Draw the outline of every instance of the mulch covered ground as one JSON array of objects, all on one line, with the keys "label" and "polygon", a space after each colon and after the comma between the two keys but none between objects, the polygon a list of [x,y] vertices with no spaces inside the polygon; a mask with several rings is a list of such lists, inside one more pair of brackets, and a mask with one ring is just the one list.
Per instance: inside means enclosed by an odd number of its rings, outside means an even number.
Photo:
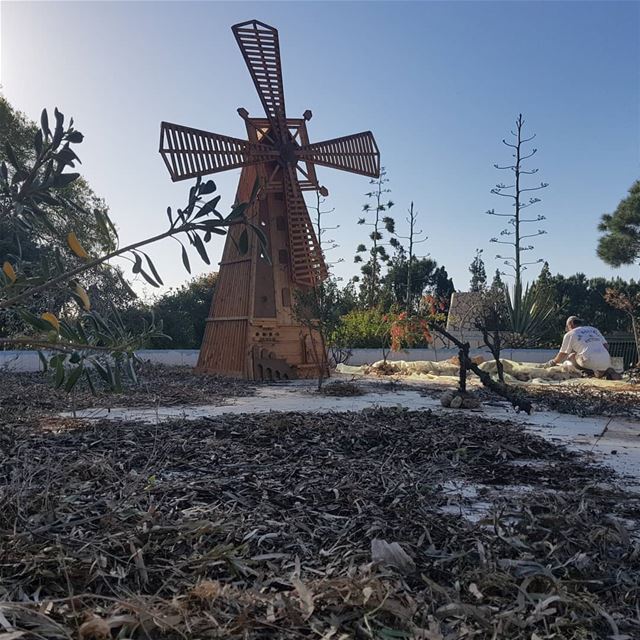
[{"label": "mulch covered ground", "polygon": [[494,639],[632,639],[640,637],[640,591],[639,498],[615,487],[609,472],[514,425],[478,419],[474,414],[383,410],[348,414],[280,414],[246,415],[153,425],[101,422],[53,432],[33,428],[17,414],[6,412],[0,432],[0,628],[8,638],[420,638],[425,640]]},{"label": "mulch covered ground", "polygon": [[256,387],[249,382],[196,374],[190,367],[143,364],[138,367],[138,384],[123,378],[124,394],[117,394],[101,389],[96,379],[97,393],[93,395],[86,384],[80,382],[72,394],[53,388],[52,374],[40,373],[1,373],[2,381],[0,385],[0,410],[36,410],[65,411],[73,408],[112,407],[116,406],[143,407],[202,404],[221,405],[226,398],[253,395]]},{"label": "mulch covered ground", "polygon": [[[531,400],[535,409],[544,409],[582,417],[593,416],[621,417],[635,419],[640,419],[640,386],[620,383],[619,388],[593,386],[588,384],[576,386],[559,386],[531,384],[520,385],[516,388],[525,397]],[[478,397],[487,402],[507,405],[496,394],[481,386],[477,378],[471,374],[468,380],[473,391]],[[443,384],[428,382],[421,386],[424,395],[439,396],[443,391]],[[402,388],[417,388],[400,382]],[[451,383],[445,388],[453,388],[455,383]]]},{"label": "mulch covered ground", "polygon": [[528,397],[539,406],[562,413],[576,415],[581,417],[592,416],[615,416],[640,419],[640,388],[634,385],[630,391],[627,384],[625,389],[619,391],[614,389],[593,387],[588,386],[551,388],[536,386],[526,390]]}]

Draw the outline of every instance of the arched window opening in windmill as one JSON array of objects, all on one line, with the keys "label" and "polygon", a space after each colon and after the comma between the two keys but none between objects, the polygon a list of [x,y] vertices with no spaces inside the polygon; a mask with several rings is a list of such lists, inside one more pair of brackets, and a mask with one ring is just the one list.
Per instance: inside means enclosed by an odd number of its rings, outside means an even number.
[{"label": "arched window opening in windmill", "polygon": [[257,179],[261,187],[257,201],[247,213],[247,218],[260,226],[268,240],[270,261],[261,256],[260,242],[250,242],[246,252],[238,250],[242,229],[234,227],[229,231],[220,265],[217,287],[199,355],[197,371],[248,379],[290,379],[316,376],[317,364],[310,363],[305,328],[296,319],[290,304],[295,291],[313,288],[327,277],[327,268],[303,196],[303,191],[316,190],[327,196],[327,190],[318,183],[314,165],[326,166],[370,177],[378,177],[380,170],[380,155],[370,131],[316,143],[309,143],[306,125],[313,115],[308,109],[301,118],[286,118],[278,35],[277,29],[256,20],[233,25],[232,30],[244,58],[266,114],[266,118],[251,118],[245,108],[237,111],[246,124],[248,140],[244,140],[165,122],[161,126],[160,151],[173,181],[188,179],[241,167],[236,201],[248,201]]}]

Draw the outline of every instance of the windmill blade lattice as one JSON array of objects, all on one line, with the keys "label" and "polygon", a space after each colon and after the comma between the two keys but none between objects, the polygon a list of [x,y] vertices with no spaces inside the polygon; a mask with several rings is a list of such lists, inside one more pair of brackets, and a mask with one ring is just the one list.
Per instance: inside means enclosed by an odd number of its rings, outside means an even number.
[{"label": "windmill blade lattice", "polygon": [[378,177],[380,170],[380,155],[373,134],[369,131],[302,146],[298,149],[296,154],[299,159],[334,168],[371,177]]},{"label": "windmill blade lattice", "polygon": [[278,32],[272,27],[256,20],[234,25],[232,29],[248,68],[267,116],[271,123],[277,128],[282,129],[282,120],[286,118]]},{"label": "windmill blade lattice", "polygon": [[278,156],[278,152],[269,146],[171,123],[161,122],[160,151],[173,181],[177,181],[256,164],[272,161]]},{"label": "windmill blade lattice", "polygon": [[287,212],[291,274],[293,281],[300,285],[315,286],[326,278],[328,274],[326,264],[320,247],[293,167],[289,167],[283,171],[284,193]]}]

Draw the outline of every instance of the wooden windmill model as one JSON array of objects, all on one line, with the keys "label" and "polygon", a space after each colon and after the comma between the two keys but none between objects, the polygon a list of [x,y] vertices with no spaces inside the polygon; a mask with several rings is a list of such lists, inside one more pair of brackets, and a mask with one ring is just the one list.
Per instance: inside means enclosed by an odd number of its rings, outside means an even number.
[{"label": "wooden windmill model", "polygon": [[263,257],[257,237],[250,233],[248,250],[240,250],[239,243],[242,230],[236,226],[230,230],[224,249],[211,311],[206,327],[197,367],[200,372],[252,379],[283,379],[314,376],[318,364],[314,359],[307,330],[295,319],[292,308],[295,290],[312,287],[327,277],[327,268],[303,198],[303,190],[318,190],[325,196],[327,191],[318,184],[314,165],[318,164],[372,177],[379,176],[379,153],[371,131],[316,143],[309,144],[306,125],[312,114],[307,109],[302,118],[286,118],[278,35],[276,29],[254,19],[231,27],[265,110],[266,118],[249,118],[246,109],[237,109],[246,124],[248,141],[165,122],[161,125],[160,150],[173,182],[242,167],[236,202],[248,201],[257,178],[261,184],[260,195],[246,215],[263,230],[268,240],[271,263]]}]

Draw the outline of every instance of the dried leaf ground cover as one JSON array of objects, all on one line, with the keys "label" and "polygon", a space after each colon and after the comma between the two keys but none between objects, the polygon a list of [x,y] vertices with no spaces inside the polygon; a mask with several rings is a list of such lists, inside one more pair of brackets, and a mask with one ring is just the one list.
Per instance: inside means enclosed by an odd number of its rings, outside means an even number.
[{"label": "dried leaf ground cover", "polygon": [[98,390],[96,395],[91,394],[86,385],[79,384],[77,391],[71,394],[53,388],[50,375],[45,373],[0,373],[2,380],[0,387],[0,410],[32,409],[37,410],[68,410],[74,406],[78,408],[125,406],[138,407],[204,404],[219,404],[226,398],[253,395],[256,386],[248,382],[196,374],[191,367],[182,367],[144,364],[139,368],[137,384],[124,380],[124,393],[118,394]]},{"label": "dried leaf ground cover", "polygon": [[640,419],[640,390],[620,391],[585,386],[549,389],[545,387],[532,386],[526,390],[531,399],[540,406],[563,413],[568,413],[582,417],[591,416],[618,416]]},{"label": "dried leaf ground cover", "polygon": [[[640,388],[630,385],[624,385],[622,389],[606,388],[586,385],[574,386],[558,386],[527,384],[516,387],[523,395],[531,400],[535,408],[552,410],[561,413],[575,415],[582,417],[593,416],[613,416],[640,419]],[[507,405],[495,394],[479,385],[476,378],[470,375],[471,387],[476,395],[484,401]],[[426,384],[423,388],[423,394],[432,397],[439,397],[444,391],[442,384]],[[445,388],[451,388],[455,385],[452,383]]]},{"label": "dried leaf ground cover", "polygon": [[[105,422],[52,434],[6,424],[0,432],[0,627],[12,638],[274,638],[571,639],[640,638],[640,549],[638,543],[639,498],[614,487],[609,472],[514,425],[477,419],[466,413],[445,414],[383,410],[357,413],[312,415],[292,413],[232,416],[158,426]],[[451,512],[451,503],[464,509],[465,487],[473,485],[482,492],[488,513],[472,520]],[[371,547],[386,549],[383,540],[404,552],[402,570],[371,563]]]},{"label": "dried leaf ground cover", "polygon": [[325,396],[342,397],[363,396],[365,392],[361,387],[354,383],[340,380],[328,382],[321,388],[320,393]]}]

